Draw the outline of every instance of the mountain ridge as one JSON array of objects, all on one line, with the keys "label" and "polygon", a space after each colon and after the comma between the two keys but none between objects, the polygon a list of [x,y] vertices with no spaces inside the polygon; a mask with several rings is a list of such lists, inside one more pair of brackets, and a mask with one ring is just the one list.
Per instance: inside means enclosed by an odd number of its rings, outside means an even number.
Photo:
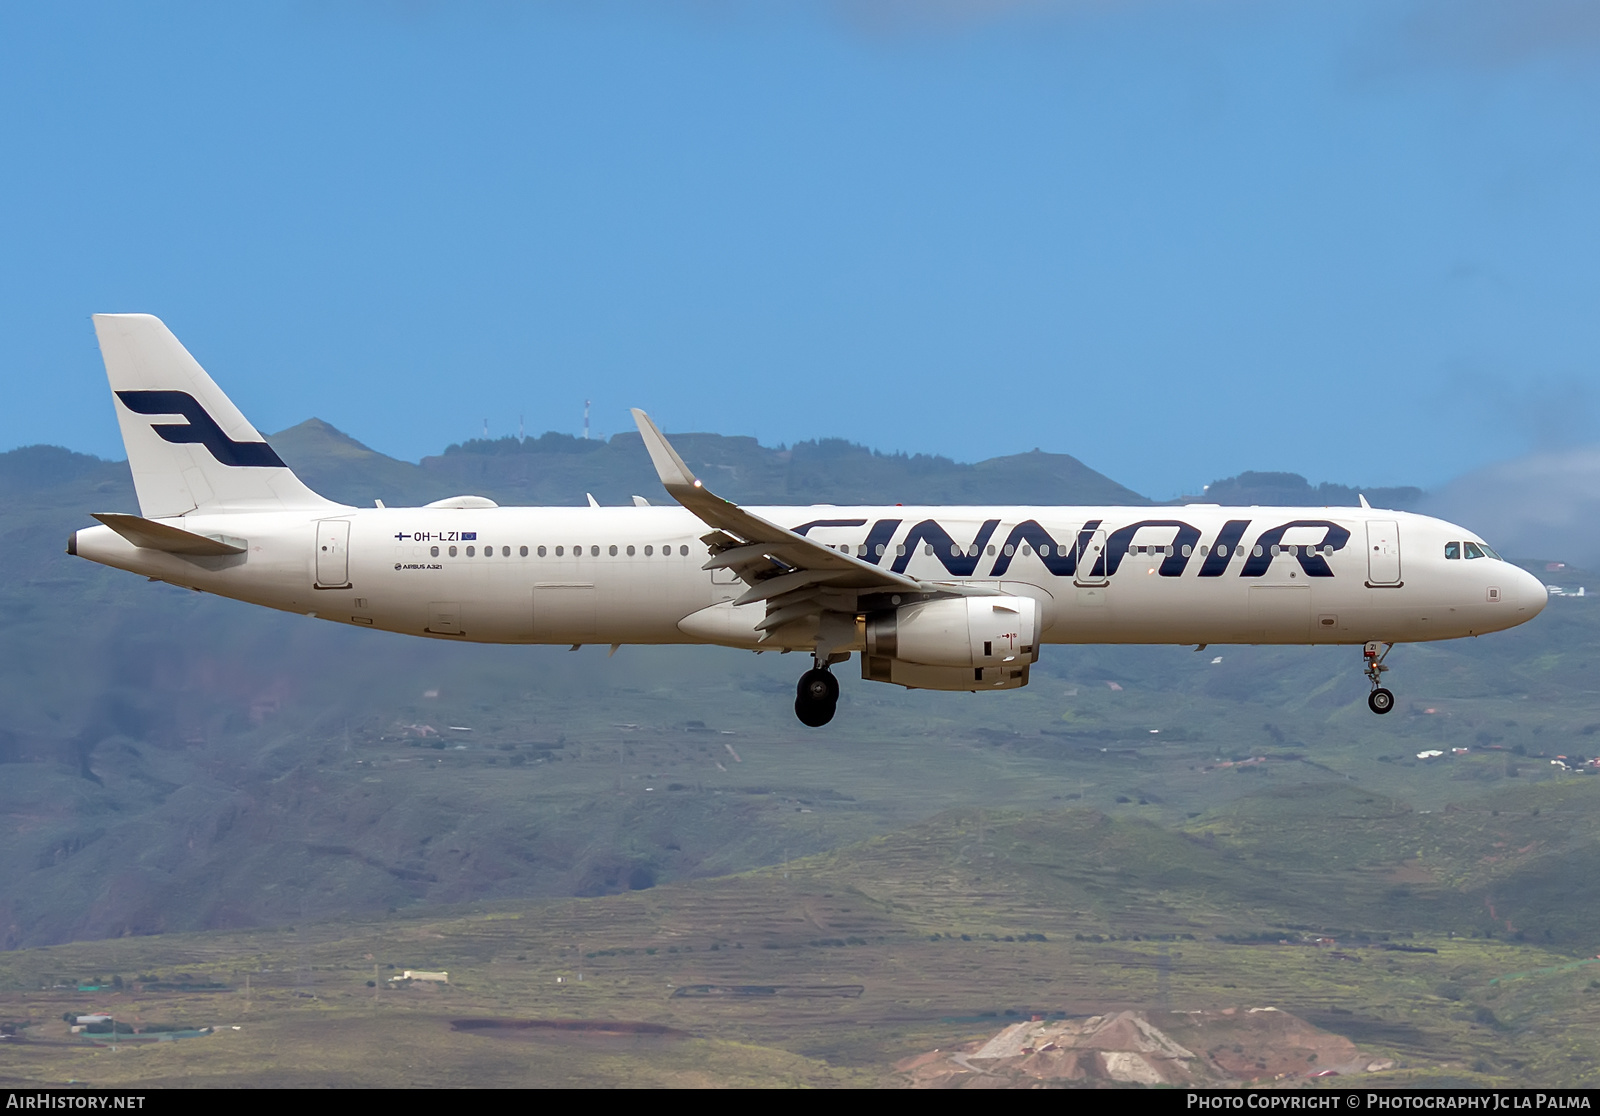
[{"label": "mountain ridge", "polygon": [[[880,452],[842,439],[827,438],[778,447],[763,446],[752,437],[691,432],[671,435],[680,452],[724,495],[745,504],[861,503],[1161,506],[1202,501],[1241,505],[1355,506],[1360,491],[1376,506],[1412,510],[1425,496],[1415,487],[1365,488],[1327,482],[1314,486],[1296,473],[1248,472],[1213,482],[1203,495],[1160,502],[1139,494],[1070,455],[1038,449],[964,464],[939,455]],[[659,503],[659,483],[637,432],[623,432],[604,440],[587,440],[555,432],[528,439],[505,438],[453,444],[414,463],[386,456],[315,416],[268,436],[273,447],[309,486],[331,499],[361,507],[378,500],[393,506],[421,504],[471,490],[507,505],[584,505],[591,493],[604,504],[627,504],[635,494]],[[65,483],[93,475],[115,484],[116,467],[126,464],[54,446],[32,445],[0,453],[0,493]]]}]

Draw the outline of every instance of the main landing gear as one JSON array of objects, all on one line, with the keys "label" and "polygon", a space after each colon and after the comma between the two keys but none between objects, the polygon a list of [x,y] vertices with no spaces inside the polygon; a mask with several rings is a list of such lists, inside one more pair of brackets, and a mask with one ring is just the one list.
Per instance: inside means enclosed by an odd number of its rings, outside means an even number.
[{"label": "main landing gear", "polygon": [[1380,684],[1382,674],[1390,669],[1382,663],[1394,644],[1371,641],[1364,646],[1363,656],[1365,664],[1364,672],[1373,685],[1368,700],[1369,708],[1376,714],[1387,714],[1394,706],[1394,694]]},{"label": "main landing gear", "polygon": [[839,683],[826,664],[819,662],[816,666],[804,673],[798,682],[795,709],[798,719],[808,727],[817,728],[828,724],[834,716],[840,691]]}]

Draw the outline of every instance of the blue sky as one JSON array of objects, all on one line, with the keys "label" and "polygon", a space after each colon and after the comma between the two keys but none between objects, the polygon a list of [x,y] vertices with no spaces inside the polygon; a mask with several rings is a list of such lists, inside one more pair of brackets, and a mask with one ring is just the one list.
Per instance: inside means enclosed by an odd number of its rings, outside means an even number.
[{"label": "blue sky", "polygon": [[10,405],[0,412],[0,449],[41,441],[122,456],[88,314],[136,310],[161,315],[263,431],[319,416],[381,451],[411,460],[478,433],[578,429],[587,397],[600,433],[627,429],[627,406],[645,406],[666,429],[755,434],[768,444],[826,436],[971,460],[1037,447],[1069,453],[1148,495],[1167,497],[1244,469],[1291,469],[1321,481],[1430,485],[1528,450],[1600,442],[1600,5],[1573,0],[981,3],[901,0],[653,3],[54,4],[0,6],[0,360]]}]

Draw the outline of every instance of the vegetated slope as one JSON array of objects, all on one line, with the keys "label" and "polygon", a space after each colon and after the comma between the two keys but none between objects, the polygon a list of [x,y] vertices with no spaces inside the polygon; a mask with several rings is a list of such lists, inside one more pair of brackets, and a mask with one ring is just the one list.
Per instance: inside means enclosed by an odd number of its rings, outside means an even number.
[{"label": "vegetated slope", "polygon": [[1190,498],[1227,505],[1248,506],[1358,506],[1360,496],[1365,496],[1372,507],[1403,510],[1418,510],[1424,499],[1424,491],[1415,487],[1358,487],[1326,482],[1313,486],[1304,477],[1293,473],[1247,471],[1236,476],[1215,481],[1206,487],[1203,497]]},{"label": "vegetated slope", "polygon": [[1600,779],[1583,777],[1534,786],[1510,787],[1426,814],[1378,793],[1351,786],[1282,787],[1238,799],[1187,824],[1186,831],[1225,851],[1280,893],[1299,897],[1294,912],[1279,908],[1279,921],[1307,923],[1333,934],[1384,927],[1391,930],[1538,941],[1589,956],[1600,949],[1600,887],[1589,868],[1600,854]]},{"label": "vegetated slope", "polygon": [[[893,1082],[892,1067],[908,1056],[990,1035],[1007,1022],[1110,1014],[1282,1009],[1357,1044],[1365,1065],[1395,1060],[1372,1084],[1588,1085],[1596,1079],[1586,1040],[1600,1020],[1599,970],[1578,951],[1451,929],[1449,909],[1435,904],[1418,915],[1350,888],[1337,932],[1310,925],[1326,914],[1325,881],[1264,857],[1139,820],[1080,809],[1048,811],[952,811],[891,834],[753,872],[598,898],[507,903],[257,931],[133,938],[0,954],[0,1015],[25,1009],[36,1020],[107,999],[74,986],[123,979],[118,1012],[201,1023],[239,1018],[239,1050],[224,1042],[187,1049],[182,1069],[192,1080],[303,1084],[310,1066],[325,1084],[356,1084],[401,1071],[370,1057],[374,1028],[417,1050],[425,1027],[464,1018],[639,1020],[714,1041],[751,1044],[744,1070],[790,1065],[772,1052],[811,1059],[818,1082],[870,1070]],[[538,1048],[467,1047],[441,1038],[426,1066],[434,1082],[511,1081]],[[1312,1042],[1292,1061],[1239,1032],[1226,1052],[1201,1035],[1202,1052],[1238,1077],[1316,1072],[1341,1043]],[[70,1073],[93,1084],[160,1079],[164,1062],[77,1059]],[[628,1079],[625,1070],[668,1066],[651,1047],[586,1069],[582,1056],[557,1073],[561,1081]],[[1383,802],[1300,803],[1313,831],[1368,806],[1358,823],[1384,823]],[[387,978],[408,967],[448,970],[448,987],[389,988]],[[43,1074],[67,1055],[19,1047],[12,1064]],[[170,986],[211,981],[239,990],[225,997],[180,994]],[[1447,818],[1417,814],[1415,836],[1428,841]],[[1504,823],[1519,840],[1537,833],[1531,812]],[[1553,805],[1581,791],[1554,784],[1535,791]],[[1273,812],[1270,793],[1257,808],[1241,803],[1234,817]],[[243,976],[250,976],[253,1000],[240,1012]],[[267,1041],[277,1058],[242,1057]]]}]

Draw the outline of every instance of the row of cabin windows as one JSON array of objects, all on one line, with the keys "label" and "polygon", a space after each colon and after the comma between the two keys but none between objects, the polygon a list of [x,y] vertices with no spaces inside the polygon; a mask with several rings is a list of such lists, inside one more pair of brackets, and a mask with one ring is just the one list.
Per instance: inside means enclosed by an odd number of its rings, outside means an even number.
[{"label": "row of cabin windows", "polygon": [[[465,549],[465,557],[477,557],[477,546],[467,545]],[[642,548],[645,557],[655,556],[655,546],[647,544]],[[495,553],[494,546],[484,546],[482,550],[482,557],[492,557]],[[584,547],[580,545],[571,547],[571,556],[578,557],[583,555]],[[588,550],[591,557],[600,557],[601,546],[591,545]],[[564,557],[568,548],[556,545],[553,549],[556,557]],[[539,545],[536,549],[538,557],[547,557],[550,548]],[[501,546],[500,551],[501,557],[509,557],[513,554],[511,546]],[[660,547],[661,556],[671,556],[673,548],[670,544]],[[528,557],[531,549],[525,545],[518,547],[519,556]],[[458,557],[458,547],[452,545],[447,548],[448,557]],[[687,557],[690,549],[687,545],[679,545],[678,550],[680,556]],[[636,556],[636,547],[628,544],[625,548],[626,556]],[[440,557],[442,548],[434,545],[430,550],[431,557]],[[614,544],[608,547],[609,556],[619,555],[619,546]]]},{"label": "row of cabin windows", "polygon": [[[1188,559],[1197,549],[1187,544],[1178,549],[1173,546],[1130,545],[1127,550],[1128,555],[1144,554],[1170,556],[1179,552]],[[1318,553],[1318,547],[1273,544],[1269,549],[1273,556],[1284,554],[1296,557],[1302,550],[1308,556]],[[951,544],[951,557],[978,557],[979,548],[975,543],[964,550],[957,544]],[[1479,544],[1468,542],[1466,558],[1497,556],[1486,547],[1479,549]],[[1446,558],[1460,558],[1461,543],[1450,543],[1446,545]],[[1039,556],[1049,557],[1053,551],[1049,543],[1038,546]],[[655,556],[655,546],[646,543],[643,548],[644,557]],[[465,557],[477,557],[477,547],[468,544],[465,548]],[[1002,548],[1007,557],[1015,555],[1019,548],[1008,544]],[[835,548],[846,555],[853,553],[851,544],[841,544]],[[1230,553],[1226,544],[1216,546],[1216,554],[1226,557]],[[589,545],[590,557],[599,557],[602,549],[597,545]],[[1334,551],[1332,545],[1324,545],[1319,553],[1330,558]],[[1022,556],[1031,556],[1034,548],[1024,543],[1020,548]],[[496,552],[494,546],[484,546],[482,557],[492,557]],[[553,548],[555,557],[565,557],[566,547],[558,545]],[[572,557],[583,556],[584,546],[571,547]],[[636,556],[636,547],[630,544],[623,548],[628,557]],[[669,544],[660,548],[661,556],[671,556],[673,547]],[[619,556],[619,545],[613,544],[607,548],[610,556]],[[867,548],[863,545],[853,548],[857,556],[867,556]],[[927,557],[934,554],[933,545],[925,543],[922,550]],[[525,545],[518,547],[520,557],[528,557],[531,549]],[[458,547],[453,545],[447,548],[448,557],[458,557]],[[511,557],[511,546],[501,546],[500,551],[502,557]],[[432,557],[441,556],[441,546],[432,546],[429,551]],[[1207,545],[1197,547],[1200,556],[1205,557],[1211,552]],[[547,557],[549,548],[539,545],[536,556]],[[880,557],[886,553],[885,544],[876,544],[876,555]],[[997,545],[989,544],[986,551],[989,556],[997,555]],[[679,545],[679,556],[688,557],[688,545]],[[896,545],[896,557],[906,554],[905,545]],[[1257,544],[1252,553],[1258,557],[1264,555],[1263,547]],[[1065,555],[1067,547],[1057,547]]]},{"label": "row of cabin windows", "polygon": [[1445,558],[1450,560],[1469,559],[1474,559],[1487,557],[1499,559],[1499,555],[1486,545],[1470,541],[1462,542],[1452,541],[1445,544],[1444,550]]},{"label": "row of cabin windows", "polygon": [[[1130,545],[1127,550],[1128,555],[1145,554],[1171,556],[1180,552],[1186,559],[1194,554],[1197,549],[1187,544],[1181,547],[1145,545]],[[1303,551],[1308,556],[1319,553],[1318,547],[1297,545],[1274,545],[1268,548],[1273,556],[1284,554],[1295,556]],[[950,551],[951,557],[977,557],[980,549],[975,543],[964,550],[959,544],[951,544]],[[851,544],[842,544],[835,548],[848,555],[867,556],[869,552],[865,546],[856,546],[852,552]],[[1039,556],[1048,557],[1052,554],[1051,544],[1042,544],[1038,548]],[[1019,548],[1009,544],[1001,548],[1008,558],[1017,553]],[[1334,549],[1331,545],[1324,545],[1319,551],[1325,557],[1333,555]],[[1034,548],[1024,543],[1019,552],[1024,556],[1031,556]],[[1222,556],[1229,555],[1229,547],[1224,544],[1216,547],[1216,553]],[[924,543],[923,554],[931,557],[935,552],[932,544]],[[1212,550],[1206,544],[1197,548],[1199,556],[1207,556]],[[991,557],[998,553],[996,544],[989,544],[985,552]],[[875,554],[880,557],[886,553],[885,544],[877,544]],[[906,552],[904,545],[896,545],[895,556],[903,556]],[[1252,552],[1258,557],[1264,554],[1263,548],[1257,545]],[[1068,547],[1061,546],[1056,548],[1059,553],[1066,554]]]}]

